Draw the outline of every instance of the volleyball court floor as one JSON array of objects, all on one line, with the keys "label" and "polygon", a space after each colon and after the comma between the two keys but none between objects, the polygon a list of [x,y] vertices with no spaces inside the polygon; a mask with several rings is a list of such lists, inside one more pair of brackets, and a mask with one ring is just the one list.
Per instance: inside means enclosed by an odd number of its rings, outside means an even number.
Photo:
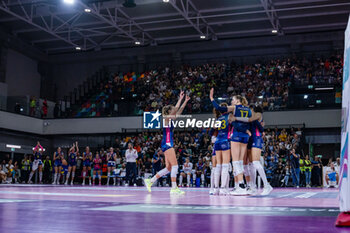
[{"label": "volleyball court floor", "polygon": [[242,196],[238,197],[226,196],[209,196],[207,188],[183,188],[187,193],[182,196],[171,196],[168,188],[153,188],[152,193],[148,193],[143,187],[69,186],[35,185],[0,185],[0,232],[8,233],[17,232],[21,233],[60,232],[74,233],[79,232],[102,232],[153,232],[163,233],[182,232],[208,232],[212,233],[231,232],[243,233],[248,232],[289,232],[293,233],[304,232],[350,232],[350,229],[334,227],[334,223],[339,212],[338,205],[338,190],[332,189],[292,189],[288,188],[276,189],[268,196]]}]

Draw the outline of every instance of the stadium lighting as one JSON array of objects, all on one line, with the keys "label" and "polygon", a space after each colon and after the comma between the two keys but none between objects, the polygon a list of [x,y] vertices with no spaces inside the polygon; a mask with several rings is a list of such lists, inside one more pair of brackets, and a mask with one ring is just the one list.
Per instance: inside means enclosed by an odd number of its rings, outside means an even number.
[{"label": "stadium lighting", "polygon": [[78,46],[74,48],[79,51],[80,49],[81,51],[81,47]]},{"label": "stadium lighting", "polygon": [[63,0],[63,2],[67,4],[71,4],[71,5],[75,3],[75,0]]},{"label": "stadium lighting", "polygon": [[170,1],[168,0],[163,0],[164,3],[168,3]]},{"label": "stadium lighting", "polygon": [[304,99],[308,99],[308,95],[304,95]]},{"label": "stadium lighting", "polygon": [[135,45],[140,45],[141,44],[140,41],[135,41]]},{"label": "stadium lighting", "polygon": [[320,88],[315,88],[316,91],[325,90],[332,90],[335,88],[331,87],[322,87]]},{"label": "stadium lighting", "polygon": [[201,39],[206,39],[206,36],[205,35],[201,35],[200,38]]},{"label": "stadium lighting", "polygon": [[16,145],[6,144],[7,149],[8,148],[15,149],[21,149],[21,146],[20,145]]},{"label": "stadium lighting", "polygon": [[278,30],[274,29],[271,31],[273,34],[277,34],[278,32]]},{"label": "stadium lighting", "polygon": [[83,10],[87,13],[90,13],[91,11],[91,9],[87,8]]}]

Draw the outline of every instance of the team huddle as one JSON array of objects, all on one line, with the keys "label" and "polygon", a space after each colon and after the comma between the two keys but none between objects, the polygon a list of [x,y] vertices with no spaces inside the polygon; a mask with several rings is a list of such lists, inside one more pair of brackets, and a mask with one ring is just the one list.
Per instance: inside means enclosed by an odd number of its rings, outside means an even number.
[{"label": "team huddle", "polygon": [[[214,147],[212,157],[211,184],[210,195],[253,195],[257,194],[256,183],[256,173],[258,172],[263,181],[264,188],[261,195],[267,195],[272,191],[272,187],[267,181],[263,166],[260,162],[261,152],[263,144],[263,140],[262,135],[264,130],[264,126],[262,112],[262,108],[258,106],[254,106],[248,107],[248,101],[243,97],[238,95],[233,97],[230,105],[223,103],[219,104],[214,101],[214,89],[210,90],[210,99],[213,105],[216,119],[221,122],[220,127],[211,130],[212,140]],[[173,135],[174,128],[172,122],[179,114],[180,116],[189,99],[187,95],[182,105],[181,103],[185,96],[182,90],[176,106],[167,105],[163,107],[162,114],[165,124],[163,128],[163,139],[161,144],[161,148],[165,155],[166,167],[160,171],[150,179],[145,179],[144,183],[150,193],[151,188],[157,179],[170,173],[172,183],[171,194],[184,194],[184,192],[177,187],[176,181],[178,169],[178,165],[174,148]],[[229,191],[229,172],[231,160],[235,182],[235,186],[233,190]],[[187,174],[187,179],[189,184],[190,167],[183,167],[184,174]],[[182,183],[183,176],[181,174],[180,181]]]}]

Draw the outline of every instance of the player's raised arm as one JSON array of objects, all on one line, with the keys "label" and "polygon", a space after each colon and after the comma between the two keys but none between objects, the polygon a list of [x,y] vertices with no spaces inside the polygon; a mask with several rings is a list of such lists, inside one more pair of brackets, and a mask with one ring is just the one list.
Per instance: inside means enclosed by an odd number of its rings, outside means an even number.
[{"label": "player's raised arm", "polygon": [[185,100],[186,101],[184,101],[179,109],[176,113],[176,117],[182,114],[183,111],[186,105],[190,99],[190,98],[187,94]]},{"label": "player's raised arm", "polygon": [[235,106],[231,105],[232,106],[221,106],[217,103],[216,102],[214,99],[214,88],[211,88],[210,92],[210,96],[209,96],[212,103],[215,109],[216,109],[222,113],[229,112],[233,112],[235,110]]},{"label": "player's raised arm", "polygon": [[181,91],[179,97],[179,98],[176,105],[173,107],[169,115],[171,116],[175,116],[179,109],[182,101],[184,97],[184,91]]}]

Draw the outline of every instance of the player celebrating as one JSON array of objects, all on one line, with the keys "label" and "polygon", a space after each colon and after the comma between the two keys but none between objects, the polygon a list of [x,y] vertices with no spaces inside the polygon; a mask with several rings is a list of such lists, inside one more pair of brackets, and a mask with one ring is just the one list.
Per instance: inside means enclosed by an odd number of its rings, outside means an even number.
[{"label": "player celebrating", "polygon": [[[112,147],[110,147],[109,152],[107,154],[108,167],[107,174],[108,178],[107,179],[107,186],[109,185],[110,177],[111,173],[111,171],[112,173],[115,168],[116,160],[116,153],[114,152],[114,148]],[[115,176],[113,177],[114,181],[114,185],[116,185],[116,178]]]},{"label": "player celebrating", "polygon": [[102,164],[102,160],[101,160],[98,152],[96,152],[95,159],[93,161],[94,168],[93,171],[93,185],[95,185],[96,173],[97,173],[99,180],[99,184],[101,187],[101,174]]},{"label": "player celebrating", "polygon": [[68,171],[66,179],[65,185],[68,185],[68,181],[70,176],[70,172],[72,174],[71,181],[71,185],[73,185],[74,181],[76,168],[77,162],[77,155],[79,151],[78,144],[78,142],[77,142],[70,148],[68,158]]},{"label": "player celebrating", "polygon": [[41,185],[42,181],[42,175],[43,177],[42,168],[42,163],[43,165],[41,158],[42,160],[42,153],[44,150],[44,149],[41,145],[39,141],[38,140],[36,147],[33,149],[34,159],[32,166],[32,170],[29,177],[28,183],[32,183],[31,178],[32,180],[33,175],[38,168],[39,170],[39,182]]},{"label": "player celebrating", "polygon": [[62,159],[64,158],[64,154],[61,149],[61,147],[58,147],[56,152],[55,152],[53,156],[54,164],[54,171],[55,171],[53,183],[51,184],[57,184],[58,186],[60,178],[61,174],[62,166]]},{"label": "player celebrating", "polygon": [[181,106],[181,103],[185,95],[183,91],[181,91],[180,96],[175,106],[169,105],[163,107],[162,112],[164,125],[163,130],[163,138],[161,144],[161,148],[164,153],[166,162],[166,167],[160,171],[154,176],[150,179],[145,179],[144,182],[149,192],[151,192],[151,187],[154,182],[161,177],[171,172],[171,179],[172,187],[170,193],[173,194],[184,194],[184,191],[180,190],[177,186],[176,181],[178,169],[178,165],[174,148],[173,137],[173,133],[174,127],[171,121],[177,118],[176,117],[180,115],[184,109],[187,103],[191,99],[187,94],[185,100]]},{"label": "player celebrating", "polygon": [[[216,160],[217,162],[215,170],[214,190],[214,194],[226,195],[230,194],[226,187],[229,177],[230,150],[229,141],[228,134],[229,136],[229,119],[230,115],[227,110],[225,113],[215,108],[214,107],[214,111],[216,118],[216,120],[222,122],[218,130],[218,134],[214,146],[215,151],[216,155]],[[214,93],[214,89],[211,89],[210,94],[210,99],[214,106],[217,105],[213,97]],[[227,109],[227,105],[225,102],[219,105]],[[220,174],[221,176],[221,188],[219,191],[219,186]]]},{"label": "player celebrating", "polygon": [[83,152],[83,180],[82,184],[84,187],[86,178],[86,174],[88,171],[89,180],[89,184],[91,187],[91,170],[92,156],[92,152],[91,154],[90,149],[88,146],[85,148],[85,152]]},{"label": "player celebrating", "polygon": [[215,177],[215,172],[217,163],[215,154],[216,155],[214,146],[215,144],[217,134],[217,130],[215,129],[211,129],[209,133],[210,136],[211,134],[212,151],[212,166],[210,179],[210,183],[211,187],[209,193],[209,195],[214,195],[215,193],[214,185]]}]

